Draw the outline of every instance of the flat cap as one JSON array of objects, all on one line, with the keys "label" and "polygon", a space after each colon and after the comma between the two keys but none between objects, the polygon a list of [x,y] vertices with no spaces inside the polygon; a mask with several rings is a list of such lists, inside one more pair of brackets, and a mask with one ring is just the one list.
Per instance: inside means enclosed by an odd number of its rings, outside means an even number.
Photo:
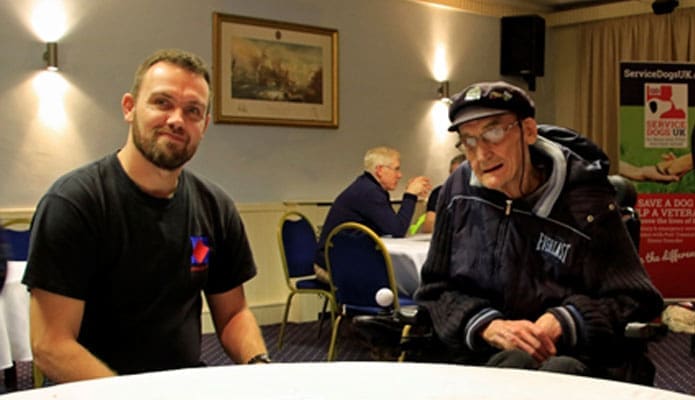
[{"label": "flat cap", "polygon": [[526,92],[518,87],[503,81],[496,82],[481,82],[472,84],[453,96],[452,103],[449,108],[449,117],[451,124],[448,131],[457,131],[459,125],[473,120],[511,112],[515,113],[521,119],[535,116],[535,108],[533,100],[528,96]]}]

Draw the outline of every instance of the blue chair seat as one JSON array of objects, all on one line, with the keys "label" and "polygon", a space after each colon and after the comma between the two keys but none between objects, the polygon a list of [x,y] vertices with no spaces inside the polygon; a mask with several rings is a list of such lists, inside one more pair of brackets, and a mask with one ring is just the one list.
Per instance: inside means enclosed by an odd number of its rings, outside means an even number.
[{"label": "blue chair seat", "polygon": [[[401,295],[395,296],[392,304],[383,307],[377,303],[376,298],[378,291],[385,288],[390,289],[392,293],[398,293],[391,258],[380,238],[369,228],[361,224],[353,222],[346,222],[334,228],[328,236],[325,249],[326,259],[332,290],[341,311],[335,319],[329,350],[328,361],[335,360],[337,334],[342,318],[364,315],[376,315],[393,312],[399,310],[401,305],[414,304],[413,300]],[[407,334],[409,327],[403,329],[403,335]]]},{"label": "blue chair seat", "polygon": [[[393,313],[393,309],[387,309],[383,307],[379,306],[371,306],[349,305],[344,305],[345,312],[347,316],[364,315],[375,315],[379,314],[390,315]],[[410,298],[404,297],[399,297],[399,303],[401,307],[416,304],[414,300]]]},{"label": "blue chair seat", "polygon": [[302,279],[295,281],[295,287],[298,289],[309,289],[324,290],[330,292],[330,285],[319,280],[315,278],[309,278],[307,279]]},{"label": "blue chair seat", "polygon": [[4,233],[9,245],[9,253],[8,260],[13,261],[26,261],[28,258],[28,252],[30,235],[30,231],[26,230],[20,231],[6,228]]}]

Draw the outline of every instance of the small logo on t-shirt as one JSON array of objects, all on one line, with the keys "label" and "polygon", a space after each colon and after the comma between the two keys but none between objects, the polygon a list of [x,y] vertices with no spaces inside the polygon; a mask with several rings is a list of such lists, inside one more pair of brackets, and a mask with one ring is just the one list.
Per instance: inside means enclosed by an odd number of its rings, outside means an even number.
[{"label": "small logo on t-shirt", "polygon": [[191,272],[197,272],[206,270],[208,267],[210,249],[209,245],[208,238],[203,236],[191,236],[190,238],[192,247],[191,264]]}]

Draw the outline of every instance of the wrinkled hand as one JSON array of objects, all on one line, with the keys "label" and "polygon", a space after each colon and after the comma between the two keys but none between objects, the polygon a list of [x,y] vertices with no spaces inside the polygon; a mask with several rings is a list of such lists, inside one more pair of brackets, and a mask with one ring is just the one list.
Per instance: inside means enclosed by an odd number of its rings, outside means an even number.
[{"label": "wrinkled hand", "polygon": [[413,178],[408,181],[405,192],[407,192],[423,198],[427,197],[432,187],[431,186],[429,178],[422,176],[418,176]]},{"label": "wrinkled hand", "polygon": [[536,320],[534,324],[542,330],[553,342],[553,343],[557,343],[560,338],[562,334],[562,328],[560,323],[554,315],[550,313],[545,313],[540,317]]},{"label": "wrinkled hand", "polygon": [[552,322],[547,319],[546,315],[550,315],[553,319],[555,323],[559,324],[551,314],[544,314],[536,323],[526,320],[494,320],[486,327],[482,333],[483,339],[492,346],[504,350],[518,349],[524,351],[529,354],[538,362],[542,362],[551,356],[555,355],[557,351],[554,343],[558,336],[553,338],[555,332]]}]

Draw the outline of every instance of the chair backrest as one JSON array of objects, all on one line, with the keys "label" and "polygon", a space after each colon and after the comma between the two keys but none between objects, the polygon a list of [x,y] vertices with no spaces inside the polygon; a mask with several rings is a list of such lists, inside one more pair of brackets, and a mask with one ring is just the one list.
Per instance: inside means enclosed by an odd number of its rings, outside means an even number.
[{"label": "chair backrest", "polygon": [[620,209],[626,227],[636,248],[639,250],[641,222],[635,208],[637,201],[637,191],[633,182],[625,177],[618,175],[608,175],[609,181],[613,186],[616,191],[615,199]]},{"label": "chair backrest", "polygon": [[396,310],[400,308],[398,297],[398,291],[390,255],[379,237],[369,228],[361,224],[353,222],[346,222],[333,229],[327,238],[326,247],[326,261],[331,279],[331,285],[338,304],[355,306],[380,308],[375,298],[377,291],[383,288],[389,288],[394,295],[393,306]]},{"label": "chair backrest", "polygon": [[13,219],[3,223],[4,233],[6,241],[9,247],[8,261],[27,261],[28,255],[30,232],[29,228],[30,221],[26,219]]},{"label": "chair backrest", "polygon": [[282,260],[287,279],[313,275],[314,271],[313,267],[315,254],[317,246],[316,234],[312,225],[306,216],[298,212],[291,211],[284,214],[281,218],[278,230],[278,241]]},{"label": "chair backrest", "polygon": [[620,175],[609,175],[608,178],[610,183],[612,184],[616,191],[616,202],[622,207],[635,207],[637,200],[637,191],[635,185],[631,180]]}]

